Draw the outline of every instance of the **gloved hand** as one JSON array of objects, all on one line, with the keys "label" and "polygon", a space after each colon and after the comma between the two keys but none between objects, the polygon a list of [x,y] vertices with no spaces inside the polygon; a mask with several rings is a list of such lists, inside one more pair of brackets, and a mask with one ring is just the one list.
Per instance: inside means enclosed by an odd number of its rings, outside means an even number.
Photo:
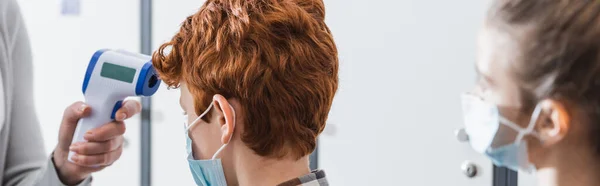
[{"label": "gloved hand", "polygon": [[[62,182],[67,185],[73,185],[82,181],[92,173],[99,171],[112,164],[121,156],[124,139],[123,135],[126,129],[123,121],[133,116],[141,111],[141,105],[138,101],[132,100],[125,100],[123,105],[117,112],[115,116],[115,121],[89,131],[84,135],[84,139],[88,141],[71,144],[74,133],[79,119],[88,116],[93,108],[91,108],[82,102],[77,102],[71,105],[65,110],[61,126],[59,130],[59,142],[53,153],[53,158],[56,169]],[[73,162],[68,162],[68,156],[70,150],[76,153],[72,158]]]}]

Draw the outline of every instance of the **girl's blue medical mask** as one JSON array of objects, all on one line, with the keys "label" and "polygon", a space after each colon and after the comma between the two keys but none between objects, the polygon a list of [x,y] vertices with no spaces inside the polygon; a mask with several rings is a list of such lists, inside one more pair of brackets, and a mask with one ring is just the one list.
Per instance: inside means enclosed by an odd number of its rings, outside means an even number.
[{"label": "girl's blue medical mask", "polygon": [[474,150],[487,156],[492,160],[495,165],[505,167],[515,171],[520,170],[530,173],[536,170],[534,165],[529,162],[527,152],[527,142],[522,138],[526,135],[531,135],[539,139],[541,138],[534,130],[536,122],[541,112],[541,108],[539,104],[535,108],[527,128],[523,128],[511,121],[501,116],[496,105],[489,103],[474,95],[465,94],[462,98],[462,103],[464,119],[465,129],[469,137],[469,142]]},{"label": "girl's blue medical mask", "polygon": [[[215,153],[210,160],[196,160],[193,155],[192,145],[192,141],[188,133],[191,128],[200,121],[202,117],[206,115],[213,106],[212,102],[207,109],[196,119],[188,125],[187,123],[188,119],[188,115],[184,115],[184,122],[186,141],[186,148],[188,156],[187,158],[190,169],[196,184],[200,186],[225,186],[227,185],[222,164],[221,159],[217,159],[217,155],[227,146],[227,143],[222,145]],[[235,130],[235,110],[230,106],[233,112],[233,126]],[[229,141],[231,141],[231,137],[234,135],[231,135]]]}]

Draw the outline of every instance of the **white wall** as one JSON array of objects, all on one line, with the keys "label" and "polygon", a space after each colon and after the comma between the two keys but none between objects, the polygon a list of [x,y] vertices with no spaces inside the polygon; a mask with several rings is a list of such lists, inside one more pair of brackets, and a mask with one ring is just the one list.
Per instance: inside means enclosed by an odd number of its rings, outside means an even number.
[{"label": "white wall", "polygon": [[[182,113],[183,112],[179,104],[179,90],[167,90],[164,84],[153,97],[152,104],[152,121],[153,125],[152,134],[153,138],[152,145],[152,164],[153,168],[152,177],[152,183],[155,185],[171,185],[176,182],[179,185],[194,185],[194,181],[189,170],[185,148],[185,140]],[[152,49],[155,50],[163,43],[170,40],[171,38],[179,29],[180,24],[184,21],[186,17],[196,12],[205,0],[180,0],[175,3],[171,0],[153,0],[152,45]]]},{"label": "white wall", "polygon": [[[462,126],[459,94],[473,87],[476,34],[489,1],[457,1],[435,0],[431,1],[403,0],[394,1],[386,0],[326,0],[327,22],[333,33],[340,51],[340,73],[341,85],[331,112],[328,130],[321,138],[319,159],[320,166],[326,170],[331,182],[335,185],[491,185],[491,165],[488,160],[472,151],[467,144],[458,143],[452,131]],[[474,179],[468,179],[461,173],[460,164],[466,160],[473,161],[480,166],[481,176]]]},{"label": "white wall", "polygon": [[[83,77],[92,54],[97,50],[103,48],[120,48],[139,53],[140,39],[139,20],[139,0],[81,0],[81,14],[77,16],[61,16],[61,0],[19,0],[31,40],[34,59],[34,82],[36,109],[42,128],[46,149],[49,155],[57,143],[58,131],[64,109],[74,101],[83,101],[82,88]],[[136,117],[126,121],[128,129],[125,137],[130,141],[120,160],[102,172],[95,174],[94,185],[139,185],[139,155],[140,118]]]}]

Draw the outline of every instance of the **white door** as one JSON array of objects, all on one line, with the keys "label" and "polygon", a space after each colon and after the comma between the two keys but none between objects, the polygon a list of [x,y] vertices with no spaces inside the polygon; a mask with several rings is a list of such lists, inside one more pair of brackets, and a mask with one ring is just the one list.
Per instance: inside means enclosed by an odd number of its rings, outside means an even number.
[{"label": "white door", "polygon": [[[17,0],[20,4],[31,39],[34,61],[34,85],[36,110],[42,129],[48,154],[53,150],[57,143],[59,127],[64,109],[74,101],[83,101],[83,96],[81,91],[84,74],[92,54],[98,49],[107,48],[119,48],[139,53],[140,39],[139,1],[107,0],[78,0],[81,4],[79,15],[61,15],[61,4],[63,0]],[[140,180],[140,142],[140,121],[139,116],[126,121],[127,131],[125,135],[128,142],[120,159],[114,164],[101,172],[94,174],[94,185],[140,185]],[[50,69],[61,69],[59,71]]]},{"label": "white door", "polygon": [[[373,0],[369,1],[349,0],[326,0],[326,20],[333,33],[340,55],[340,85],[326,130],[319,140],[319,167],[325,170],[332,185],[422,185],[426,186],[443,185],[478,186],[492,185],[492,166],[489,160],[471,150],[467,143],[459,143],[453,131],[462,127],[460,94],[474,86],[475,76],[474,70],[476,35],[488,5],[488,1],[463,1]],[[153,98],[153,185],[167,185],[175,181],[180,185],[194,185],[185,159],[183,130],[181,126],[181,110],[178,104],[179,91],[168,91],[163,87]],[[204,1],[196,0],[182,0],[175,3],[168,0],[153,0],[153,49],[172,37],[178,30],[181,22],[189,15],[197,11]],[[476,167],[477,173],[473,178],[466,176],[460,167],[467,161]]]},{"label": "white door", "polygon": [[[431,1],[403,0],[394,1],[382,0],[363,1],[357,0],[326,0],[327,22],[333,33],[339,48],[340,56],[340,78],[341,84],[332,109],[328,125],[320,140],[319,165],[325,170],[332,184],[337,185],[420,185],[427,186],[444,185],[477,186],[492,185],[492,166],[489,160],[471,150],[468,144],[458,142],[453,132],[462,126],[460,94],[473,86],[475,81],[474,65],[476,46],[476,35],[487,9],[488,1],[457,1],[435,0]],[[467,160],[477,166],[477,175],[473,178],[466,177],[460,167]]]}]

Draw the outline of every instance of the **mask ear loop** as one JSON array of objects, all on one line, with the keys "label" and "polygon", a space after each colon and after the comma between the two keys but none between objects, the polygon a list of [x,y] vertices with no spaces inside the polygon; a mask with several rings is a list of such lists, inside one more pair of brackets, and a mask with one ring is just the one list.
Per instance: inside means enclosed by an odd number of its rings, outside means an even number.
[{"label": "mask ear loop", "polygon": [[540,137],[538,133],[534,131],[535,125],[538,120],[540,113],[541,115],[542,108],[540,104],[537,104],[532,114],[532,116],[528,126],[524,131],[520,131],[515,141],[518,142],[520,142],[524,136],[524,135],[529,134],[533,135],[534,136],[539,139],[540,139]]},{"label": "mask ear loop", "polygon": [[[217,155],[221,153],[220,152],[224,150],[224,148],[228,145],[229,141],[230,143],[233,136],[233,132],[230,136],[230,137],[227,143],[223,144],[215,153],[212,158],[213,160],[216,159]],[[236,121],[236,116],[234,108],[230,105],[229,105],[232,110],[233,114],[233,129],[232,133],[235,129]]]},{"label": "mask ear loop", "polygon": [[188,125],[190,126],[186,126],[186,131],[190,131],[188,130],[191,129],[193,125],[194,126],[197,122],[198,123],[199,120],[208,113],[208,111],[212,108],[213,104],[212,101],[211,103],[203,113],[190,124]]},{"label": "mask ear loop", "polygon": [[539,140],[540,136],[534,130],[535,124],[537,121],[542,110],[540,105],[538,103],[535,108],[527,128],[522,128],[518,125],[511,121],[501,116],[499,116],[499,118],[500,122],[511,128],[516,131],[518,131],[518,134],[515,139],[514,143],[520,143],[522,139],[526,134],[530,134],[538,138]]}]

